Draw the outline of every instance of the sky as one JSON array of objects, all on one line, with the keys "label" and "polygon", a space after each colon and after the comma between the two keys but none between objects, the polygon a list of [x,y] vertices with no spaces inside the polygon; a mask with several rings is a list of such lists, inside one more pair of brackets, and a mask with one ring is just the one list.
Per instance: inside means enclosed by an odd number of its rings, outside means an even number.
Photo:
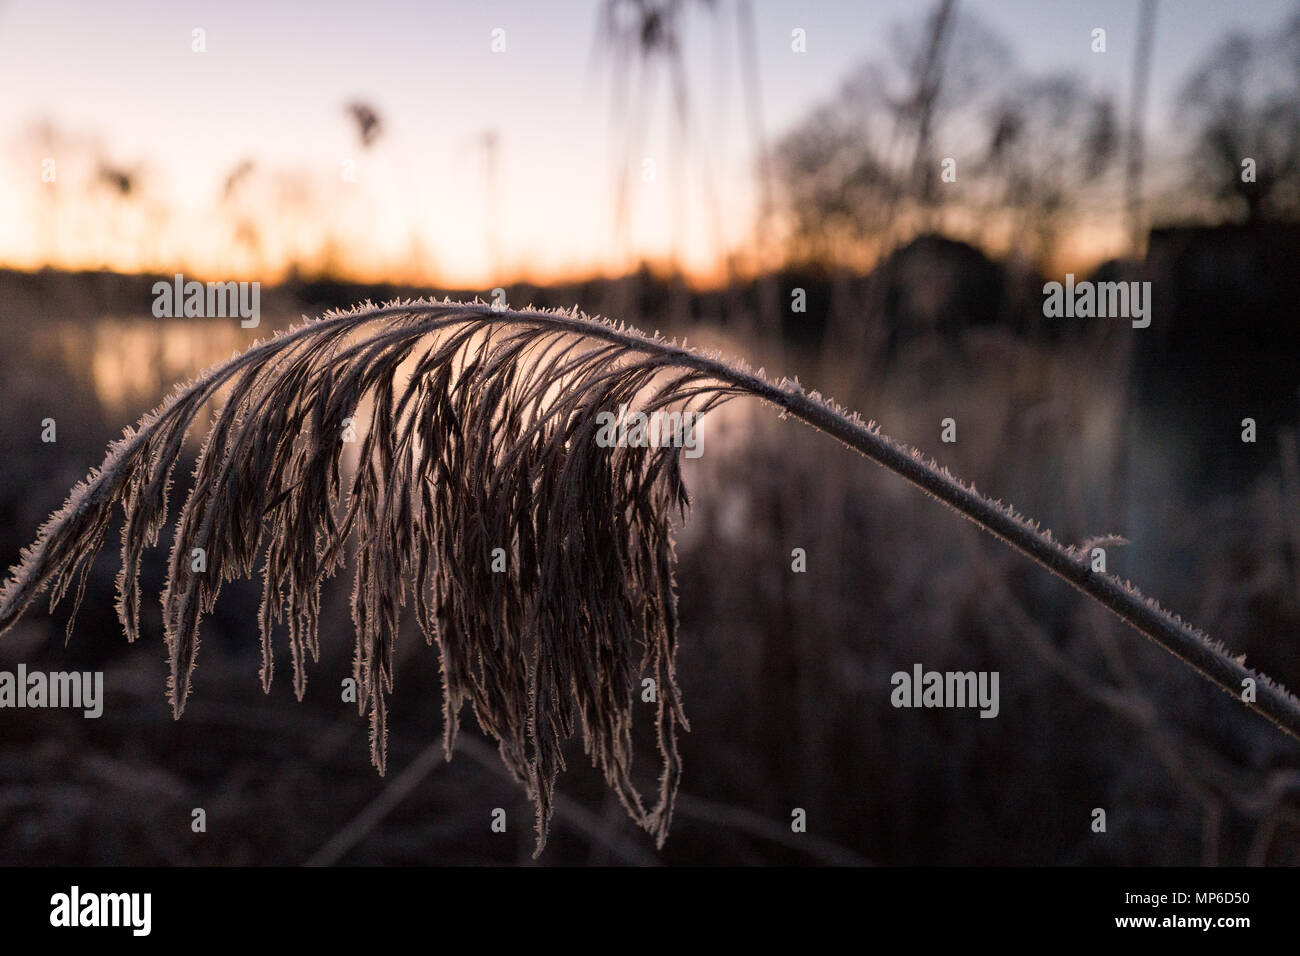
[{"label": "sky", "polygon": [[[666,75],[657,74],[631,146],[612,94],[617,76],[635,78],[630,57],[598,52],[598,0],[397,0],[289,2],[278,0],[114,0],[0,0],[0,263],[25,267],[53,264],[132,270],[183,267],[203,273],[248,276],[271,267],[235,229],[239,218],[255,223],[260,247],[311,252],[332,235],[331,262],[360,277],[424,278],[462,287],[488,286],[521,275],[542,279],[616,270],[641,257],[664,259],[677,247],[689,272],[702,277],[717,269],[719,250],[744,247],[756,222],[755,139],[745,111],[735,0],[690,7],[682,30],[690,122],[682,161]],[[915,0],[753,0],[766,141],[786,132],[834,92],[856,64],[887,53],[890,26],[929,8]],[[1025,71],[1067,70],[1127,103],[1136,0],[958,0],[1008,42]],[[1153,140],[1178,130],[1175,94],[1190,68],[1230,29],[1257,31],[1284,19],[1294,0],[1160,0],[1149,112]],[[138,174],[133,205],[87,187],[94,155]],[[385,126],[374,147],[363,149],[344,105],[356,99],[374,105]],[[630,202],[623,232],[613,225],[618,168],[628,168]],[[246,159],[257,171],[223,206],[225,179]],[[488,177],[483,134],[496,134],[496,174]],[[1089,49],[1094,27],[1107,29],[1107,54]],[[806,53],[791,50],[794,29],[806,32]],[[42,161],[55,159],[55,182],[42,181]],[[202,30],[204,52],[194,51],[194,30]]]}]

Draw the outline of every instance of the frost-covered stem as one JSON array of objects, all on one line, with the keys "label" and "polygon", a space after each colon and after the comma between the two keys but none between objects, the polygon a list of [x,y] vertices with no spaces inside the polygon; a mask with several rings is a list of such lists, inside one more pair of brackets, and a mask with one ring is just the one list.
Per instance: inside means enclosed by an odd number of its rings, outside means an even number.
[{"label": "frost-covered stem", "polygon": [[[801,394],[778,391],[778,395],[763,396],[819,430],[824,431],[936,497],[991,534],[1018,549],[1097,602],[1253,710],[1261,714],[1295,738],[1300,739],[1300,702],[1284,687],[1245,666],[1242,658],[1233,658],[1221,645],[1181,621],[1128,583],[1111,574],[1093,571],[1087,554],[1066,547],[1015,514],[955,480],[907,448]],[[1255,700],[1246,700],[1242,692],[1253,683]]]}]

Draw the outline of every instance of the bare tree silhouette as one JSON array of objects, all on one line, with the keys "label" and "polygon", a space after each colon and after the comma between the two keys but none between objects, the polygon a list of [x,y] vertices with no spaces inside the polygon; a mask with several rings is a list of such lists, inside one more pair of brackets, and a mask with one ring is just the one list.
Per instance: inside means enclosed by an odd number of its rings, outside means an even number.
[{"label": "bare tree silhouette", "polygon": [[[1182,98],[1195,132],[1192,163],[1194,189],[1210,197],[1226,215],[1244,216],[1247,221],[1300,214],[1300,54],[1300,7],[1289,21],[1275,34],[1257,37],[1237,32],[1219,43],[1183,87]],[[1246,171],[1247,160],[1253,161],[1253,171]]]}]

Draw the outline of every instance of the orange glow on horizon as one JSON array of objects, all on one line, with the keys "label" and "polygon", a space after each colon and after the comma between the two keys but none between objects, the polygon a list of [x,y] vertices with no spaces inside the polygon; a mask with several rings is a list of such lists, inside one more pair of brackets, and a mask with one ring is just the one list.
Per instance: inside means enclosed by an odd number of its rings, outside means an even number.
[{"label": "orange glow on horizon", "polygon": [[[260,281],[275,286],[297,275],[301,277],[328,278],[361,284],[390,284],[439,289],[487,290],[500,286],[531,285],[540,287],[573,285],[591,281],[611,280],[633,274],[645,267],[658,278],[679,274],[693,291],[708,291],[727,287],[728,280],[750,280],[763,272],[751,262],[734,262],[729,272],[725,257],[716,257],[712,263],[690,262],[675,268],[670,257],[629,254],[619,266],[596,264],[586,267],[569,266],[551,269],[523,266],[505,273],[505,278],[485,282],[481,272],[455,272],[419,267],[410,262],[372,263],[330,263],[327,255],[317,255],[301,261],[285,262],[275,267],[222,268],[197,256],[165,261],[109,261],[92,255],[18,256],[0,257],[0,268],[31,272],[47,268],[65,271],[109,271],[123,274],[172,275],[177,273],[204,280]],[[1080,225],[1071,231],[1041,267],[1045,274],[1085,273],[1106,260],[1126,255],[1126,234],[1120,227]],[[854,269],[867,272],[881,259],[879,253],[866,252],[852,264]],[[1009,249],[1001,242],[989,247],[973,243],[993,259],[1003,258]],[[949,235],[960,241],[969,241],[965,236]]]}]

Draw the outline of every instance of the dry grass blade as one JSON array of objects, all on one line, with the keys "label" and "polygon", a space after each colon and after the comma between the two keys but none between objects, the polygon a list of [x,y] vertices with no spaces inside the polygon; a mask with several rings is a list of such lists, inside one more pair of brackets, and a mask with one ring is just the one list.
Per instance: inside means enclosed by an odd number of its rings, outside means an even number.
[{"label": "dry grass blade", "polygon": [[[675,674],[677,629],[671,513],[688,507],[676,447],[605,447],[595,439],[600,415],[623,406],[704,413],[737,393],[762,398],[896,472],[1081,589],[1235,696],[1246,678],[1258,679],[1258,698],[1248,705],[1300,737],[1300,702],[1116,577],[1092,572],[1085,556],[828,401],[740,366],[577,313],[498,310],[486,305],[420,301],[332,313],[251,348],[183,387],[111,447],[105,460],[49,519],[0,592],[0,634],[47,588],[55,604],[78,579],[77,601],[116,504],[125,510],[118,610],[128,640],[138,637],[139,562],[164,525],[172,471],[198,411],[222,390],[229,391],[197,461],[192,488],[179,514],[162,603],[171,667],[168,692],[177,718],[184,708],[198,651],[200,616],[213,607],[223,582],[264,569],[262,684],[270,688],[276,626],[287,632],[296,694],[305,693],[307,657],[316,658],[321,582],[342,567],[351,543],[356,571],[352,601],[359,708],[370,717],[372,759],[383,773],[386,753],[386,700],[393,683],[393,646],[408,597],[427,640],[440,648],[447,756],[466,702],[536,806],[539,853],[545,841],[566,740],[578,735],[631,816],[662,843],[668,831],[680,774],[676,732],[686,724]],[[632,781],[632,717],[642,675],[655,678],[661,777],[656,802],[648,807]],[[345,488],[341,459],[350,424],[369,409],[354,476]],[[194,548],[205,549],[206,570],[192,571]]]}]

